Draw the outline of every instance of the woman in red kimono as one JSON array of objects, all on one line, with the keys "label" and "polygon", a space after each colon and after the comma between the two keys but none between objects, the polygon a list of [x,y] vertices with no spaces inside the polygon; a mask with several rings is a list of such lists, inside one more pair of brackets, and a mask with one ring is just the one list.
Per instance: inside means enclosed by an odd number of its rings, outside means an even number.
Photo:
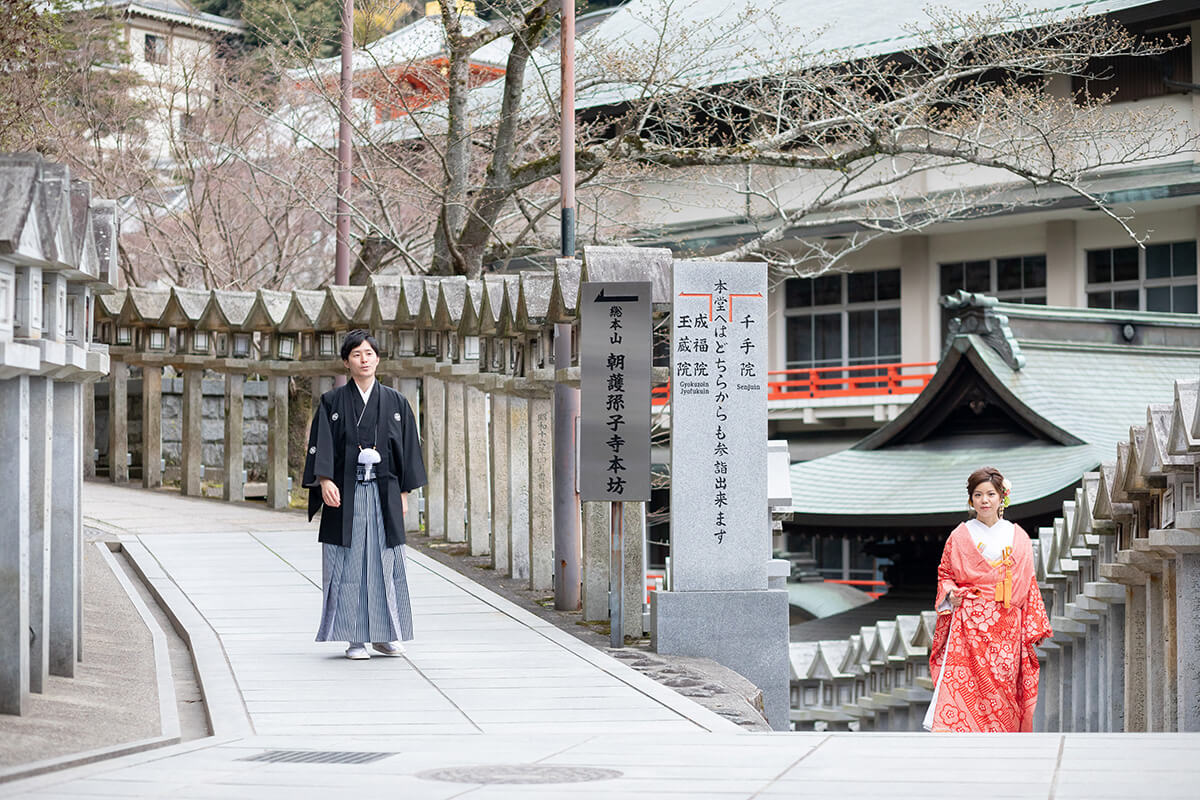
[{"label": "woman in red kimono", "polygon": [[976,516],[956,527],[947,540],[939,568],[935,606],[939,616],[930,653],[930,672],[936,688],[924,723],[927,730],[975,732],[1031,731],[1037,696],[1039,666],[1034,647],[1052,632],[1035,576],[1031,541],[1021,527],[1001,518],[1009,499],[1010,486],[997,469],[986,467],[973,472],[968,479],[968,504]]}]

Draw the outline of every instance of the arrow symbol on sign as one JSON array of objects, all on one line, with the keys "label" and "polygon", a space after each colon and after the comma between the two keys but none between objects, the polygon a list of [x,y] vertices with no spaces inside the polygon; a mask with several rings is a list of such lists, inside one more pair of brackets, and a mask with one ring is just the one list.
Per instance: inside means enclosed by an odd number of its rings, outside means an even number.
[{"label": "arrow symbol on sign", "polygon": [[640,299],[638,295],[612,295],[606,296],[604,288],[602,288],[596,297],[594,302],[636,302]]}]

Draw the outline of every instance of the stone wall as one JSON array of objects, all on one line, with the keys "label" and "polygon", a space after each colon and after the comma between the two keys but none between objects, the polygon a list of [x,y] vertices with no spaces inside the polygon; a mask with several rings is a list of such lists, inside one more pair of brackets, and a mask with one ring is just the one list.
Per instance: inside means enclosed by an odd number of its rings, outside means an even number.
[{"label": "stone wall", "polygon": [[[243,413],[244,425],[244,467],[251,480],[262,479],[266,472],[267,454],[267,386],[264,380],[247,380],[245,384]],[[218,468],[224,466],[224,380],[219,378],[205,378],[202,383],[202,460],[205,467]],[[180,465],[182,448],[182,377],[164,378],[162,382],[162,458],[169,470]],[[140,465],[142,421],[141,416],[142,381],[137,377],[128,382],[129,404],[128,426],[129,446],[136,473]],[[108,385],[102,381],[95,386],[96,422],[96,445],[102,463],[107,463],[108,423]]]}]

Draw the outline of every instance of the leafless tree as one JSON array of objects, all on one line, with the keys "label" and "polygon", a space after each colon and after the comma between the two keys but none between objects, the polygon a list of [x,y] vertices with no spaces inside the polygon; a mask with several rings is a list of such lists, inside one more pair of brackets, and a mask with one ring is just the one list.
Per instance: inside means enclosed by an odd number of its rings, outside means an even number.
[{"label": "leafless tree", "polygon": [[[1091,188],[1103,171],[1166,159],[1197,147],[1189,119],[1174,116],[1169,104],[1116,104],[1104,81],[1115,59],[1171,58],[1183,39],[1137,37],[1103,17],[1033,13],[1009,1],[983,12],[932,11],[891,53],[863,47],[828,49],[822,31],[804,31],[753,3],[736,3],[719,19],[696,19],[692,0],[646,0],[632,34],[615,39],[601,26],[579,40],[577,170],[579,242],[638,241],[662,235],[662,220],[678,207],[708,205],[701,217],[746,220],[754,229],[737,247],[706,258],[768,260],[779,276],[828,270],[877,237],[1072,194],[1088,199],[1136,238],[1126,218]],[[483,22],[443,3],[440,18],[418,23],[435,44],[402,48],[392,36],[361,45],[355,55],[355,167],[350,202],[357,253],[354,281],[381,270],[479,275],[485,266],[556,253],[558,229],[558,0],[478,2]],[[323,283],[331,274],[338,92],[336,59],[322,60],[296,23],[279,44],[258,50],[246,70],[230,61],[185,93],[187,126],[170,125],[170,166],[147,164],[131,135],[124,150],[95,135],[88,168],[107,192],[132,197],[136,220],[124,242],[131,273],[138,281],[164,271],[174,282],[247,287]],[[802,235],[806,225],[841,232],[839,239]]]},{"label": "leafless tree", "polygon": [[[802,33],[754,4],[719,21],[689,19],[689,0],[662,0],[647,7],[642,37],[620,42],[581,39],[578,93],[602,107],[582,113],[578,146],[581,240],[607,241],[654,233],[644,209],[707,195],[724,204],[713,216],[747,216],[757,231],[737,247],[712,258],[769,260],[787,274],[829,268],[874,238],[1072,193],[1088,198],[1133,236],[1125,218],[1088,189],[1097,174],[1195,149],[1195,133],[1166,106],[1112,105],[1110,92],[1098,90],[1114,59],[1168,56],[1184,39],[1137,37],[1104,17],[1031,13],[1010,2],[981,13],[932,12],[897,55],[821,50],[821,32]],[[427,82],[441,91],[437,103],[413,91],[408,80],[424,67],[376,62],[375,78],[359,94],[377,109],[395,108],[394,122],[358,118],[356,148],[360,171],[354,199],[362,248],[358,268],[371,272],[398,258],[411,270],[477,275],[486,263],[555,250],[558,161],[556,50],[544,45],[558,5],[556,1],[507,3],[486,26],[464,29],[462,16],[442,5],[447,57]],[[502,78],[482,86],[474,69],[483,48],[511,42]],[[337,100],[335,84],[319,80],[319,64],[308,62],[308,88],[331,116]],[[847,234],[834,242],[789,236],[798,225],[851,226]],[[959,189],[927,190],[928,175],[973,167]],[[387,215],[403,209],[402,230]]]}]

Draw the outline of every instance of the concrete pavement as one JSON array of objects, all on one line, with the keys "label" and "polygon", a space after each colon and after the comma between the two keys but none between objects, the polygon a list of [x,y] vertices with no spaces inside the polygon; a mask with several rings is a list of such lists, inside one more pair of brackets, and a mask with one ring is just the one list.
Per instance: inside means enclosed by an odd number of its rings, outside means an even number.
[{"label": "concrete pavement", "polygon": [[[92,483],[85,487],[84,510],[91,523],[121,530],[127,550],[190,633],[216,737],[0,786],[0,797],[326,798],[340,791],[368,797],[380,791],[410,798],[622,798],[645,794],[699,798],[816,797],[912,797],[968,791],[977,796],[1026,798],[1193,797],[1200,782],[1200,735],[989,735],[748,733],[432,560],[410,550],[409,573],[417,638],[405,658],[351,662],[341,657],[343,645],[312,642],[320,605],[320,552],[314,532],[300,515]],[[310,763],[272,759],[338,759],[362,763]]]}]

